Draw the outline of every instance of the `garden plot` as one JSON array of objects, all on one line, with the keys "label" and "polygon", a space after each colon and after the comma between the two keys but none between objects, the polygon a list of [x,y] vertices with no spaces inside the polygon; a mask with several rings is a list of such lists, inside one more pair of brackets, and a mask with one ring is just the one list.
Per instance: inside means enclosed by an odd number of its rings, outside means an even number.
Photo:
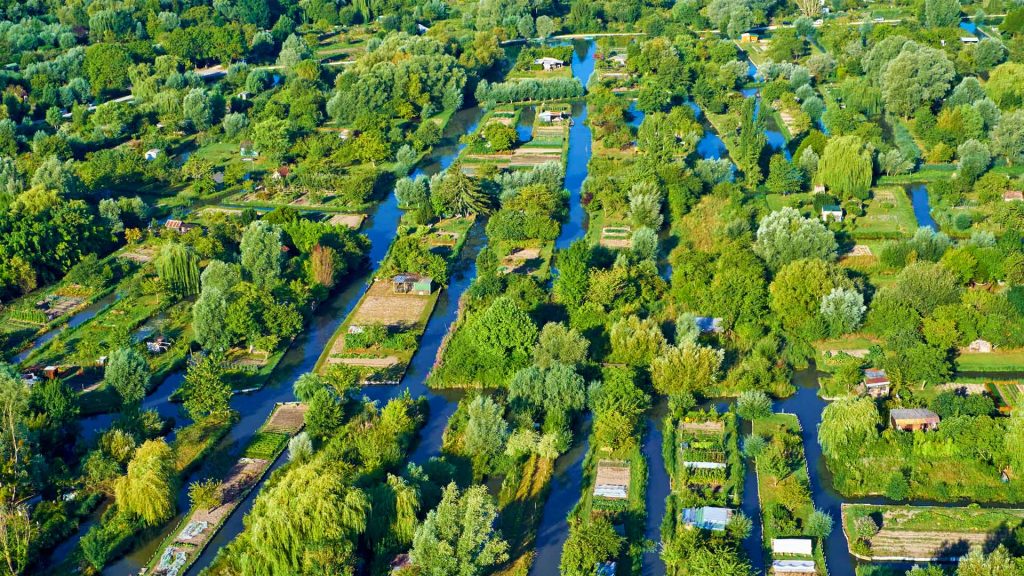
[{"label": "garden plot", "polygon": [[377,280],[371,285],[359,306],[353,314],[351,324],[355,326],[377,324],[393,327],[407,327],[420,323],[423,316],[428,307],[436,298],[429,296],[423,296],[415,294],[401,294],[394,292],[389,280]]},{"label": "garden plot", "polygon": [[604,246],[608,248],[621,249],[625,248],[627,249],[632,247],[632,229],[628,226],[606,226],[601,229],[600,245]]},{"label": "garden plot", "polygon": [[144,264],[153,260],[156,254],[156,248],[151,246],[140,246],[122,253],[118,256],[139,264]]},{"label": "garden plot", "polygon": [[842,518],[844,533],[850,543],[851,552],[859,558],[871,560],[912,561],[955,561],[973,549],[990,549],[1024,523],[1024,509],[1001,509],[887,506],[844,504],[842,508]]},{"label": "garden plot", "polygon": [[278,432],[292,434],[297,432],[303,427],[305,414],[308,410],[308,406],[300,403],[280,404],[272,416],[264,426],[263,429],[268,432]]},{"label": "garden plot", "polygon": [[342,226],[354,229],[359,229],[366,216],[363,214],[336,214],[331,216],[327,223],[336,226]]},{"label": "garden plot", "polygon": [[521,248],[515,249],[501,260],[501,264],[499,270],[503,273],[530,273],[537,270],[543,265],[544,259],[539,248]]}]

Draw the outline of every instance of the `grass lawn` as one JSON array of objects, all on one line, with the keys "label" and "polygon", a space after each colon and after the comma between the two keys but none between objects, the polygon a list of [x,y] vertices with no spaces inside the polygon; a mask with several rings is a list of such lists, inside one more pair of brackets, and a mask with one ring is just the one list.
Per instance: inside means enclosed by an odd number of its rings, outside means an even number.
[{"label": "grass lawn", "polygon": [[1024,371],[1024,349],[995,349],[990,353],[961,353],[956,360],[957,371],[974,372],[1019,372]]},{"label": "grass lawn", "polygon": [[897,238],[912,235],[918,226],[910,199],[901,187],[891,186],[876,189],[867,204],[865,215],[853,219],[854,223],[852,235],[857,241],[877,239]]}]

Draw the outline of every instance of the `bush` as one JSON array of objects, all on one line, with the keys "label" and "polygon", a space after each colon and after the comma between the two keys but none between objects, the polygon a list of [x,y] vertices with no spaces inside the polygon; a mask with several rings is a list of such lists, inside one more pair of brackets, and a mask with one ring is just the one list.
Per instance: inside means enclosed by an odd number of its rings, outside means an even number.
[{"label": "bush", "polygon": [[910,492],[910,486],[902,472],[898,472],[891,477],[886,489],[886,496],[892,500],[897,501],[902,501],[908,499]]},{"label": "bush", "polygon": [[737,413],[743,418],[747,420],[754,420],[770,416],[772,412],[772,406],[771,399],[763,391],[755,390],[743,392],[739,397],[737,403]]}]

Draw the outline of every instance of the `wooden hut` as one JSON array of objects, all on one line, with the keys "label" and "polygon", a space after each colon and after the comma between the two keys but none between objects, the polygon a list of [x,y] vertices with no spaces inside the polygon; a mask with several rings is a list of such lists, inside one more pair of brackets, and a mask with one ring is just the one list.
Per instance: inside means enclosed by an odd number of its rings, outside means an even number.
[{"label": "wooden hut", "polygon": [[940,422],[940,417],[935,413],[930,410],[921,408],[916,408],[912,409],[895,409],[890,411],[890,420],[893,427],[905,431],[918,431],[935,430],[938,426]]},{"label": "wooden hut", "polygon": [[890,382],[884,369],[876,369],[873,368],[864,370],[864,377],[863,384],[868,395],[878,398],[888,396],[890,391]]},{"label": "wooden hut", "polygon": [[403,294],[429,295],[432,291],[432,278],[414,274],[400,274],[392,277],[393,288],[396,293]]}]

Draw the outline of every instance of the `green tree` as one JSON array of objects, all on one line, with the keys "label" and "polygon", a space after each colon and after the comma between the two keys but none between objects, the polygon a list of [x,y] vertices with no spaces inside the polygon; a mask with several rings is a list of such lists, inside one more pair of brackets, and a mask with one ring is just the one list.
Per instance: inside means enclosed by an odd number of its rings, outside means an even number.
[{"label": "green tree", "polygon": [[453,482],[444,489],[441,501],[435,509],[429,512],[423,523],[416,529],[410,556],[419,573],[428,576],[481,576],[508,559],[509,546],[495,527],[497,507],[483,485],[472,486],[461,493]]},{"label": "green tree", "polygon": [[575,366],[586,360],[590,341],[574,329],[568,328],[563,323],[549,322],[541,329],[538,342],[534,349],[534,363],[540,368],[544,369],[549,368],[556,364]]},{"label": "green tree", "polygon": [[566,249],[557,253],[556,258],[556,263],[559,272],[554,282],[554,293],[556,300],[563,303],[572,310],[579,308],[583,303],[589,288],[589,269],[591,254],[590,246],[586,240],[581,239],[574,242]]},{"label": "green tree", "polygon": [[1024,162],[1024,111],[1017,110],[1003,115],[1001,119],[992,132],[991,137],[994,151],[1004,156],[1009,164],[1019,164]]},{"label": "green tree", "polygon": [[610,332],[610,338],[612,350],[612,357],[619,362],[634,366],[648,365],[655,357],[661,354],[667,343],[658,323],[652,318],[643,319],[631,315],[622,318],[612,325]]},{"label": "green tree", "polygon": [[170,242],[163,245],[156,261],[156,268],[161,281],[172,293],[184,296],[189,296],[199,293],[200,283],[199,258],[186,245],[175,242]]},{"label": "green tree", "polygon": [[204,480],[198,480],[191,483],[188,488],[188,493],[191,505],[193,509],[202,510],[211,510],[218,507],[222,504],[221,483],[215,479],[209,478]]},{"label": "green tree", "polygon": [[121,91],[128,87],[129,79],[128,73],[133,62],[128,51],[122,44],[105,44],[101,43],[91,45],[86,48],[83,69],[94,95],[100,98],[109,93]]},{"label": "green tree", "polygon": [[480,476],[489,473],[493,470],[493,461],[505,450],[505,442],[508,436],[508,425],[503,416],[504,408],[488,396],[478,396],[469,403],[468,410],[468,420],[464,434],[464,447],[474,462],[474,472]]},{"label": "green tree", "polygon": [[452,216],[463,216],[471,214],[488,215],[493,209],[493,200],[489,194],[481,188],[479,181],[463,172],[460,163],[456,162],[453,166],[441,174],[431,179],[430,187],[431,193],[431,201],[437,213]]},{"label": "green tree", "polygon": [[185,379],[181,390],[184,407],[192,419],[197,421],[212,416],[222,416],[228,414],[231,410],[229,402],[232,394],[231,386],[223,378],[225,372],[223,358],[218,354],[210,354],[193,359],[188,368]]},{"label": "green tree", "polygon": [[246,271],[251,281],[259,287],[266,287],[274,285],[280,277],[284,258],[282,250],[282,229],[259,219],[249,224],[243,232],[240,247],[242,268]]},{"label": "green tree", "polygon": [[939,27],[956,26],[960,19],[961,7],[958,0],[924,0],[925,23],[932,28]]},{"label": "green tree", "polygon": [[737,401],[737,413],[741,417],[750,421],[770,416],[772,412],[772,403],[767,394],[759,390],[749,390],[741,393]]},{"label": "green tree", "polygon": [[127,407],[136,407],[145,396],[150,382],[150,368],[145,358],[133,348],[120,348],[111,352],[105,369],[104,378],[105,382],[116,390],[121,397],[123,405]]},{"label": "green tree", "polygon": [[821,445],[823,453],[830,458],[838,458],[845,454],[852,454],[878,436],[877,427],[882,423],[873,399],[869,397],[847,397],[831,402],[823,411],[821,423],[818,430],[818,440]]},{"label": "green tree", "polygon": [[826,185],[832,193],[843,198],[867,199],[873,176],[872,151],[858,136],[850,135],[829,139],[819,162],[815,181]]},{"label": "green tree", "polygon": [[991,155],[987,145],[975,139],[970,139],[960,144],[957,151],[959,172],[961,176],[969,182],[973,182],[983,174],[988,169],[991,162]]},{"label": "green tree", "polygon": [[313,437],[322,439],[333,435],[341,426],[344,420],[344,412],[336,397],[326,388],[321,388],[314,393],[305,416],[305,424],[307,432]]},{"label": "green tree", "polygon": [[743,171],[747,179],[756,184],[760,182],[762,178],[760,164],[761,156],[767,143],[765,132],[765,124],[764,115],[757,114],[757,102],[755,98],[749,98],[744,100],[741,112],[741,123],[737,140],[737,150],[734,156],[739,168]]},{"label": "green tree", "polygon": [[175,510],[175,494],[177,475],[174,466],[175,460],[173,450],[161,439],[146,441],[138,448],[127,469],[127,474],[115,483],[115,500],[119,509],[138,516],[149,526],[153,526],[172,517]]},{"label": "green tree", "polygon": [[769,175],[766,180],[765,185],[770,192],[780,194],[787,194],[800,191],[803,181],[803,177],[800,169],[785,159],[784,155],[776,154],[771,157],[769,168]]},{"label": "green tree", "polygon": [[955,75],[954,65],[942,50],[923,46],[910,42],[905,45],[900,53],[885,67],[882,79],[882,96],[889,111],[905,118],[909,116],[923,104],[930,104],[946,94]]},{"label": "green tree", "polygon": [[1024,64],[1016,62],[1006,62],[994,68],[989,74],[989,78],[984,87],[990,98],[1004,110],[1012,110],[1024,105]]},{"label": "green tree", "polygon": [[804,532],[810,536],[822,540],[826,539],[831,534],[833,527],[833,520],[830,514],[825,511],[816,508],[808,517],[805,525]]},{"label": "green tree", "polygon": [[804,259],[789,263],[779,271],[769,289],[770,297],[769,302],[771,310],[788,335],[810,340],[824,336],[824,323],[820,314],[822,299],[846,280],[835,266],[818,259]]},{"label": "green tree", "polygon": [[753,248],[754,252],[763,259],[768,266],[776,270],[791,262],[805,258],[818,258],[831,261],[837,257],[837,244],[833,234],[819,220],[804,218],[795,208],[785,207],[766,216],[760,222]]},{"label": "green tree", "polygon": [[563,547],[559,572],[564,576],[590,576],[594,574],[595,566],[606,561],[617,559],[624,544],[624,538],[618,534],[607,516],[599,515],[588,521],[576,518],[570,520],[569,535]]},{"label": "green tree", "polygon": [[265,155],[274,163],[280,162],[284,157],[290,145],[290,129],[287,121],[279,118],[269,118],[251,126],[251,136],[256,150]]},{"label": "green tree", "polygon": [[225,292],[215,287],[204,288],[192,309],[194,338],[205,350],[212,351],[226,352],[231,343],[231,335],[226,322],[228,307]]},{"label": "green tree", "polygon": [[516,130],[512,127],[500,122],[493,122],[488,124],[483,130],[483,136],[490,150],[496,152],[504,152],[509,150],[515,145],[518,140],[518,136]]},{"label": "green tree", "polygon": [[707,394],[712,386],[717,382],[721,365],[724,358],[724,351],[688,342],[678,346],[667,346],[662,354],[654,359],[650,366],[652,383],[657,391],[665,395],[676,396],[684,393],[697,394]]}]

